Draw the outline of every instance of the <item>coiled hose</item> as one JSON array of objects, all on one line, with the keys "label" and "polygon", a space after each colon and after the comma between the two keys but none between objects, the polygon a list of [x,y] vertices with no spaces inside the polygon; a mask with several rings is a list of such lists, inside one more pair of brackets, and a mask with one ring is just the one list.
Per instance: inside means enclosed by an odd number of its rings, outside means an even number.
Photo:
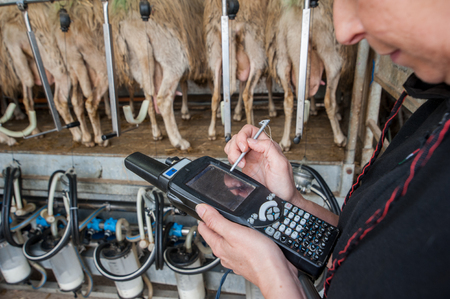
[{"label": "coiled hose", "polygon": [[104,276],[114,281],[126,281],[134,279],[143,274],[148,270],[155,260],[156,250],[153,250],[141,268],[140,268],[134,272],[124,275],[117,275],[112,273],[105,269],[105,268],[101,262],[101,251],[107,247],[111,246],[112,242],[106,242],[99,245],[94,249],[94,263],[98,271]]},{"label": "coiled hose", "polygon": [[[341,211],[340,207],[334,195],[325,181],[321,175],[317,171],[310,167],[306,165],[293,162],[291,162],[292,167],[304,169],[310,173],[318,183],[320,187],[319,194],[326,203],[330,207],[330,211],[337,215],[340,215]],[[325,269],[321,276],[316,280],[315,284],[317,291],[321,291],[323,287],[324,283],[323,283],[325,278],[327,270]],[[313,188],[310,189],[313,190]]]},{"label": "coiled hose", "polygon": [[323,192],[323,194],[326,198],[327,204],[329,205],[330,209],[334,214],[339,215],[341,211],[338,203],[334,195],[327,184],[323,178],[317,171],[310,167],[306,165],[293,162],[291,162],[292,167],[300,168],[305,170],[309,172],[314,178],[318,183],[320,187]]},{"label": "coiled hose", "polygon": [[164,199],[161,193],[153,191],[153,195],[155,199],[155,207],[156,229],[155,233],[156,245],[154,249],[149,256],[143,265],[137,270],[131,273],[124,275],[120,275],[114,274],[108,271],[103,265],[101,261],[101,251],[106,248],[112,245],[114,242],[106,242],[97,246],[94,250],[93,256],[94,258],[94,263],[98,271],[104,276],[114,281],[126,281],[134,279],[140,276],[146,272],[150,267],[154,263],[158,259],[159,266],[162,266],[163,262],[163,257],[161,256],[157,258],[158,254],[162,255],[162,224],[164,203]]},{"label": "coiled hose", "polygon": [[49,235],[51,232],[50,230],[46,230],[44,233],[35,235],[26,241],[23,247],[23,252],[26,258],[32,261],[36,262],[46,260],[56,255],[70,240],[71,231],[68,228],[70,227],[72,220],[70,216],[65,230],[63,235],[55,247],[51,249],[51,250],[40,256],[34,256],[31,252],[31,247]]},{"label": "coiled hose", "polygon": [[[167,248],[164,253],[164,260],[169,268],[173,271],[180,274],[189,275],[194,275],[203,273],[217,266],[220,262],[219,258],[214,259],[213,261],[205,265],[199,267],[193,268],[182,268],[175,265],[169,257],[168,252],[171,248]],[[185,245],[186,251],[190,253],[192,250],[192,243],[194,242],[199,248],[199,250],[205,253],[212,253],[212,251],[205,248],[201,243],[199,239],[199,235],[197,233],[195,239],[194,236],[197,231],[197,226],[193,226],[190,230],[186,238]]]},{"label": "coiled hose", "polygon": [[[46,237],[47,237],[51,230],[48,230],[42,234],[38,234],[28,239],[25,243],[23,247],[23,252],[26,258],[32,261],[36,262],[46,260],[56,255],[70,240],[71,235],[73,234],[74,228],[76,228],[76,232],[74,235],[79,237],[78,226],[78,221],[76,189],[76,174],[75,176],[71,173],[67,175],[69,182],[69,207],[70,205],[69,214],[69,219],[67,223],[65,231],[63,235],[55,247],[41,256],[36,256],[31,253],[31,247],[35,244],[39,242]],[[49,186],[48,190],[50,191],[54,176],[58,173],[62,172],[60,169],[51,175],[49,182]]]}]

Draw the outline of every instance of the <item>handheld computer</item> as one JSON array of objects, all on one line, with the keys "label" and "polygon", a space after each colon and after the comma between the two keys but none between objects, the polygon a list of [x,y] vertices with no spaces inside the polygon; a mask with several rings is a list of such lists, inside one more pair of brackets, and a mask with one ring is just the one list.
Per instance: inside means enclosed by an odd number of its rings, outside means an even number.
[{"label": "handheld computer", "polygon": [[339,230],[330,224],[278,197],[257,181],[239,171],[230,172],[230,166],[215,159],[207,156],[191,161],[187,159],[168,159],[165,164],[136,151],[125,159],[125,166],[130,170],[151,184],[165,192],[171,203],[177,208],[198,219],[195,209],[197,204],[206,203],[217,209],[224,217],[236,223],[255,229],[273,240],[282,250],[287,259],[300,270],[315,279],[320,275],[327,263],[330,253],[339,234]]}]

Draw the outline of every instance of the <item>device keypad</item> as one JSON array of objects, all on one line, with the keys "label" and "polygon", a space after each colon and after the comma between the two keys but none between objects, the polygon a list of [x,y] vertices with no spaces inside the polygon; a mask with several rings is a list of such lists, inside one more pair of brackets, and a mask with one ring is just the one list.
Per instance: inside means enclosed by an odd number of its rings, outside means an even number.
[{"label": "device keypad", "polygon": [[324,221],[287,202],[283,202],[284,207],[283,212],[283,217],[271,225],[265,228],[265,233],[276,240],[283,243],[293,250],[319,265],[323,264],[324,260],[323,256],[324,250],[327,246],[329,242],[329,237],[337,229]]}]

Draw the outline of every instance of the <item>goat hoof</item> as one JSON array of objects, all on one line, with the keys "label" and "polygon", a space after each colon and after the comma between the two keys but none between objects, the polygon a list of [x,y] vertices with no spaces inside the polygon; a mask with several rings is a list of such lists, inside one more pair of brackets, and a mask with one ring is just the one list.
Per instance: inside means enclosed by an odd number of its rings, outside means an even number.
[{"label": "goat hoof", "polygon": [[[32,131],[31,135],[35,135],[41,133],[41,130],[37,128],[36,128]],[[33,138],[40,139],[44,138],[44,136],[46,135],[41,135]]]},{"label": "goat hoof", "polygon": [[13,138],[8,138],[6,142],[8,146],[13,146],[17,144],[18,144],[16,140]]},{"label": "goat hoof", "polygon": [[182,119],[185,120],[190,120],[191,117],[189,113],[185,113],[187,114],[182,114]]},{"label": "goat hoof", "polygon": [[269,111],[269,117],[272,117],[270,118],[275,117],[277,116],[277,114],[276,110],[272,110],[274,111]]},{"label": "goat hoof", "polygon": [[178,147],[179,149],[184,151],[189,149],[190,147],[190,143],[187,141],[183,139],[176,145],[177,149]]},{"label": "goat hoof", "polygon": [[290,142],[286,144],[281,143],[279,144],[283,152],[288,152],[290,150],[290,146],[291,146]]},{"label": "goat hoof", "polygon": [[14,112],[14,116],[16,120],[24,120],[26,117],[27,116],[23,113],[22,112],[18,113]]},{"label": "goat hoof", "polygon": [[339,142],[334,142],[338,145],[336,146],[342,147],[346,147],[347,143],[347,137],[345,137]]},{"label": "goat hoof", "polygon": [[95,138],[95,143],[99,145],[99,146],[106,147],[109,145],[109,140],[102,140],[101,137],[99,138]]},{"label": "goat hoof", "polygon": [[234,114],[233,119],[236,121],[240,122],[242,119],[242,115],[240,114]]},{"label": "goat hoof", "polygon": [[82,142],[82,144],[86,147],[90,148],[95,146],[95,143],[91,141],[87,142]]}]

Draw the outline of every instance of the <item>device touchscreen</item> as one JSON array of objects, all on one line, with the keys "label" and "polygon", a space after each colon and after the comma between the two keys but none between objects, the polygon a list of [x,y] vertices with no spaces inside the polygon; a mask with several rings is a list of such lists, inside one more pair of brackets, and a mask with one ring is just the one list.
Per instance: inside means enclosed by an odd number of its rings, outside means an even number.
[{"label": "device touchscreen", "polygon": [[210,199],[234,212],[244,200],[255,190],[255,186],[243,181],[240,179],[213,165],[209,165],[205,169],[192,179],[185,184]]}]

